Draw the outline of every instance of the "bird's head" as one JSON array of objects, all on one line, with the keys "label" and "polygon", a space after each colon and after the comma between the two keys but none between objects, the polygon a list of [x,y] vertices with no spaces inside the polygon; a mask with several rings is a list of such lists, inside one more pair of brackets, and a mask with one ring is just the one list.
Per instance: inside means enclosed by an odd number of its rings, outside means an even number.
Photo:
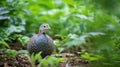
[{"label": "bird's head", "polygon": [[39,29],[39,33],[44,33],[48,31],[50,29],[51,29],[49,25],[50,24],[42,24]]}]

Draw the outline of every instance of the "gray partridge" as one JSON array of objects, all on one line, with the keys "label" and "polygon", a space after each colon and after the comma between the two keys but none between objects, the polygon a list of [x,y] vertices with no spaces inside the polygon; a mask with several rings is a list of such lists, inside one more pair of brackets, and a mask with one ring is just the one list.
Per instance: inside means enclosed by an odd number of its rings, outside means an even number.
[{"label": "gray partridge", "polygon": [[27,50],[31,53],[29,54],[42,52],[41,54],[42,58],[46,57],[47,55],[51,55],[54,49],[53,39],[52,41],[51,37],[49,37],[46,33],[50,28],[51,27],[47,24],[42,24],[44,25],[41,25],[39,29],[39,33],[38,34],[33,36],[28,43],[27,48]]}]

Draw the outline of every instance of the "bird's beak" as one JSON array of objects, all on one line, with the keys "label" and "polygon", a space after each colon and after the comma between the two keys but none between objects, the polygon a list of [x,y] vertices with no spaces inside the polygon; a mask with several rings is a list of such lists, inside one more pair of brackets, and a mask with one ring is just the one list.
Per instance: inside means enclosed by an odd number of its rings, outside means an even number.
[{"label": "bird's beak", "polygon": [[46,29],[51,29],[50,26],[49,27],[47,24]]}]

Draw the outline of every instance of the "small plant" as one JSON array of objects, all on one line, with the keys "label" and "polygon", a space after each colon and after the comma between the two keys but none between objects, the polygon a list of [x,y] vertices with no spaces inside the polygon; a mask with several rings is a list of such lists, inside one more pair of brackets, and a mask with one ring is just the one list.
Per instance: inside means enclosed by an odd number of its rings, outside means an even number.
[{"label": "small plant", "polygon": [[93,54],[85,53],[81,55],[81,57],[89,60],[90,61],[96,61],[104,57],[101,57],[103,56]]},{"label": "small plant", "polygon": [[0,41],[0,45],[2,45],[0,47],[3,48],[8,47],[6,48],[10,48],[10,46],[4,41]]},{"label": "small plant", "polygon": [[32,53],[32,55],[30,56],[28,56],[28,58],[31,63],[32,67],[35,67],[36,62],[37,63],[39,63],[38,66],[39,67],[48,67],[46,66],[56,67],[60,64],[59,63],[64,61],[64,58],[57,58],[53,56],[48,56],[42,59],[41,55],[40,54],[42,53],[38,53],[36,54]]},{"label": "small plant", "polygon": [[14,58],[19,54],[16,50],[8,49],[4,52],[8,55],[8,56]]},{"label": "small plant", "polygon": [[37,66],[40,67],[49,67],[47,66],[54,67],[58,67],[60,63],[65,61],[65,59],[63,58],[57,58],[53,56],[49,56],[41,60],[41,63]]},{"label": "small plant", "polygon": [[42,53],[38,53],[36,54],[32,53],[32,55],[30,56],[28,56],[28,58],[31,63],[32,67],[35,67],[35,63],[38,62],[39,64],[42,59],[42,58],[40,54]]},{"label": "small plant", "polygon": [[22,36],[18,38],[18,42],[19,40],[22,45],[23,46],[24,46],[28,43],[29,39],[30,38],[26,36]]}]

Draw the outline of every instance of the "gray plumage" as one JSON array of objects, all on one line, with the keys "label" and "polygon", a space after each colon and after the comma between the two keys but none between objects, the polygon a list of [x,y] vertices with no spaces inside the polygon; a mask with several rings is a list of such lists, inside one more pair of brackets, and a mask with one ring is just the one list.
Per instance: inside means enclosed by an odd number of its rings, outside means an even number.
[{"label": "gray plumage", "polygon": [[[53,41],[45,32],[40,30],[39,34],[33,36],[28,43],[27,48],[28,51],[32,54],[33,53],[37,53],[42,52],[41,55],[43,58],[47,56],[48,55],[52,54],[53,50],[54,50],[54,46]],[[45,25],[46,24],[42,25],[45,26]],[[42,28],[42,27],[41,26],[41,28]],[[47,29],[48,29],[48,28],[47,27]],[[46,30],[46,29],[45,28],[45,30]]]}]

